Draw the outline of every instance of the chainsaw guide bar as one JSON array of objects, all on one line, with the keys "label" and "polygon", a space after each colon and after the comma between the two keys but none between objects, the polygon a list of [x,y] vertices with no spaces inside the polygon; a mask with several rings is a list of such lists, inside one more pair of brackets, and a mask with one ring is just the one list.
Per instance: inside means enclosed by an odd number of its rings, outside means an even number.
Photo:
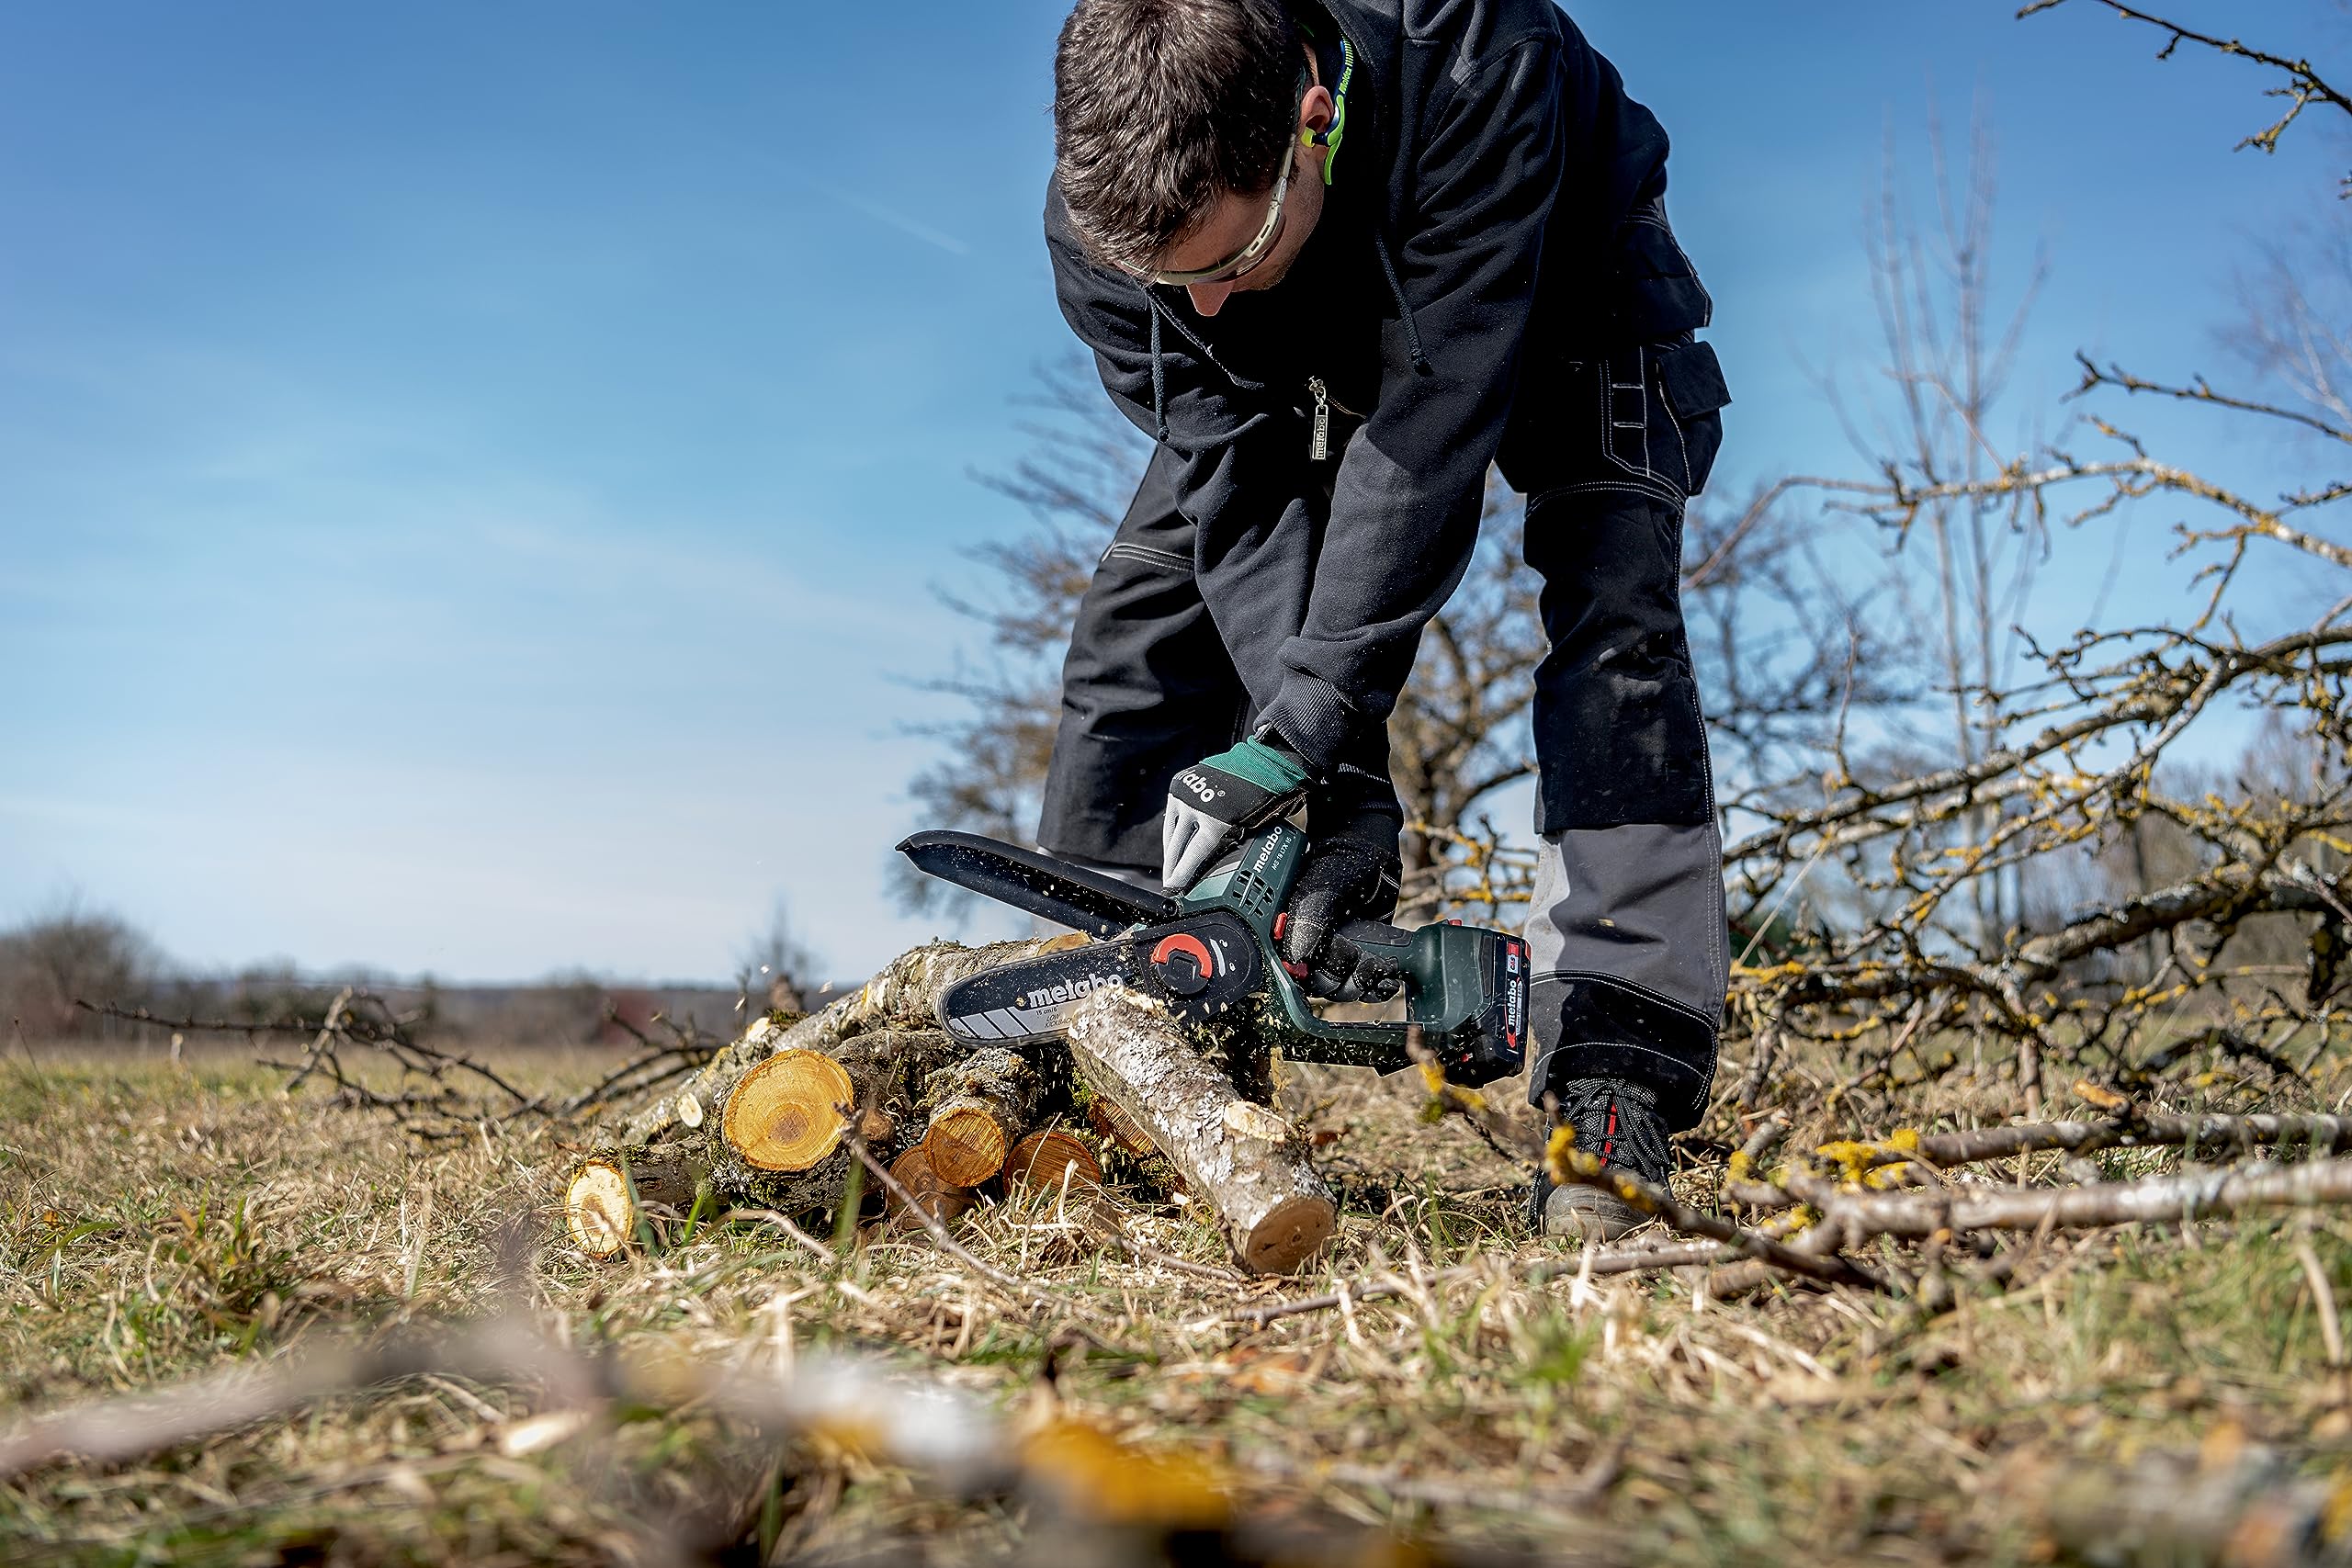
[{"label": "chainsaw guide bar", "polygon": [[1063,1038],[1070,1008],[1097,990],[1121,988],[1155,998],[1187,1023],[1212,1023],[1250,1000],[1262,986],[1259,951],[1248,927],[1230,913],[1215,912],[1001,966],[953,984],[940,997],[937,1013],[949,1033],[975,1043],[1023,1043]]},{"label": "chainsaw guide bar", "polygon": [[1404,1019],[1328,1019],[1300,983],[1306,972],[1284,965],[1275,933],[1306,854],[1306,840],[1293,826],[1275,821],[1245,840],[1180,899],[1022,847],[951,830],[917,833],[898,846],[924,872],[1096,939],[1084,946],[1011,963],[949,986],[939,997],[938,1019],[950,1034],[978,1043],[1022,1043],[1066,1039],[1069,1010],[1099,990],[1122,989],[1153,998],[1187,1024],[1223,1023],[1252,1029],[1293,1060],[1401,1070],[1423,1048],[1454,1082],[1475,1087],[1523,1070],[1532,975],[1527,944],[1514,933],[1448,921],[1408,931],[1372,921],[1349,921],[1333,938],[1380,962],[1402,983]]}]

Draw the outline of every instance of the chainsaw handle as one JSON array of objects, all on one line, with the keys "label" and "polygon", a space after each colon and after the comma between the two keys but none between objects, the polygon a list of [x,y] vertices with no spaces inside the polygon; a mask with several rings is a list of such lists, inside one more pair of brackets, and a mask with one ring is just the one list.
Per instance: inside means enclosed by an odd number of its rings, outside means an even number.
[{"label": "chainsaw handle", "polygon": [[1415,947],[1416,932],[1376,921],[1360,919],[1347,922],[1339,927],[1334,935],[1363,951],[1391,962],[1401,971]]}]

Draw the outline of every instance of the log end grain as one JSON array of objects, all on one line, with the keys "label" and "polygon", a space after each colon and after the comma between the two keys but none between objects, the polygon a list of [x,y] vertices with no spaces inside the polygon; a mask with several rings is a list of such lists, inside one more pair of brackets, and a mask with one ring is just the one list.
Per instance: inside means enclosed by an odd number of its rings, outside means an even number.
[{"label": "log end grain", "polygon": [[1002,1168],[1011,1151],[1005,1128],[986,1106],[971,1102],[946,1108],[932,1121],[921,1147],[941,1180],[956,1186],[971,1187],[988,1179]]},{"label": "log end grain", "polygon": [[788,1050],[763,1060],[745,1073],[728,1097],[721,1119],[722,1137],[748,1167],[761,1171],[793,1172],[810,1168],[836,1149],[849,1122],[842,1108],[854,1104],[856,1091],[847,1072],[837,1063],[811,1050]]},{"label": "log end grain", "polygon": [[[944,1223],[958,1218],[973,1205],[974,1198],[969,1189],[946,1183],[939,1178],[922,1145],[918,1145],[903,1152],[890,1166],[890,1173],[913,1201],[915,1206]],[[906,1212],[909,1205],[896,1194],[886,1190],[886,1208],[891,1218],[911,1226],[917,1223]]]},{"label": "log end grain", "polygon": [[1071,1190],[1101,1187],[1103,1174],[1100,1161],[1080,1139],[1066,1131],[1052,1129],[1032,1133],[1014,1146],[1004,1166],[1007,1184],[1018,1190],[1052,1192],[1062,1189],[1066,1179]]},{"label": "log end grain", "polygon": [[584,1254],[593,1258],[605,1259],[621,1251],[633,1233],[636,1206],[628,1175],[616,1162],[602,1157],[590,1157],[576,1169],[566,1190],[563,1211],[567,1231]]},{"label": "log end grain", "polygon": [[1235,1253],[1247,1269],[1261,1274],[1289,1274],[1315,1255],[1331,1236],[1336,1227],[1336,1207],[1329,1198],[1301,1194],[1283,1201],[1257,1220],[1245,1234],[1236,1234],[1232,1238]]},{"label": "log end grain", "polygon": [[1033,1114],[1043,1086],[1035,1067],[1020,1053],[1004,1047],[984,1047],[932,1074],[925,1087],[931,1109],[923,1144],[940,1178],[956,1185],[976,1185],[996,1176]]},{"label": "log end grain", "polygon": [[694,1210],[708,1164],[697,1145],[670,1142],[627,1151],[604,1151],[589,1155],[577,1165],[565,1189],[562,1210],[566,1230],[587,1256],[602,1260],[640,1242],[660,1246]]},{"label": "log end grain", "polygon": [[1160,1153],[1148,1133],[1107,1097],[1097,1095],[1087,1105],[1089,1120],[1097,1131],[1115,1143],[1128,1154],[1140,1156],[1155,1156]]}]

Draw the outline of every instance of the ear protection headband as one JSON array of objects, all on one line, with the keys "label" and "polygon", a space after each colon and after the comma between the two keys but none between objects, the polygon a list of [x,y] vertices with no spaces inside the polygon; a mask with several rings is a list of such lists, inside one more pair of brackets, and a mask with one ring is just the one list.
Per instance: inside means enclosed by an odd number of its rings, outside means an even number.
[{"label": "ear protection headband", "polygon": [[1331,123],[1325,129],[1301,131],[1302,145],[1327,150],[1322,168],[1323,181],[1328,186],[1332,181],[1336,157],[1344,135],[1347,94],[1351,84],[1354,56],[1351,45],[1343,34],[1340,40],[1342,62],[1339,79],[1333,87],[1334,111]]}]

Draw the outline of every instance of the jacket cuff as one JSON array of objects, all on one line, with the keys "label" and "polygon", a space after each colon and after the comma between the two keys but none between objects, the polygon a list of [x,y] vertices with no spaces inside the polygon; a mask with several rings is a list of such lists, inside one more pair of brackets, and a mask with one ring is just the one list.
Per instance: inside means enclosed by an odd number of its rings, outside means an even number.
[{"label": "jacket cuff", "polygon": [[1272,728],[1308,764],[1317,780],[1329,780],[1359,721],[1329,683],[1294,675],[1284,682],[1272,703],[1261,712],[1256,724]]}]

